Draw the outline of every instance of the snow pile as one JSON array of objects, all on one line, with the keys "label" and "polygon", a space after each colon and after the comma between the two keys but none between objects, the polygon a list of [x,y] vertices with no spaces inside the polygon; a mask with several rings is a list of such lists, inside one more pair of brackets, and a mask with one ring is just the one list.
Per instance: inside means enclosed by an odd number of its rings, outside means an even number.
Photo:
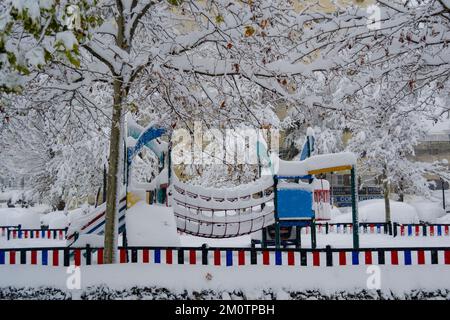
[{"label": "snow pile", "polygon": [[23,198],[23,191],[21,190],[10,190],[0,193],[0,201],[2,201],[6,202],[11,199],[12,203],[14,203]]},{"label": "snow pile", "polygon": [[21,225],[22,228],[29,229],[40,229],[40,215],[32,210],[23,208],[2,208],[0,211],[0,225]]},{"label": "snow pile", "polygon": [[342,213],[339,208],[338,208],[334,206],[332,206],[330,212],[330,218],[333,219],[338,216],[342,215]]},{"label": "snow pile", "polygon": [[70,227],[76,230],[77,230],[82,227],[82,225],[90,220],[93,216],[90,211],[94,211],[92,207],[86,204],[85,203],[82,207],[69,211],[67,216]]},{"label": "snow pile", "polygon": [[[372,200],[360,201],[358,206],[359,222],[385,222],[385,214],[384,199],[376,199]],[[391,200],[390,202],[391,216],[391,221],[394,222],[406,224],[411,223],[419,223],[419,217],[416,209],[411,205],[403,202],[399,202]],[[332,220],[332,222],[341,223],[348,223],[352,222],[352,216],[351,212],[336,216]]]},{"label": "snow pile", "polygon": [[69,223],[69,219],[68,218],[64,213],[63,211],[54,211],[56,212],[52,212],[42,215],[41,218],[41,224],[47,226],[51,229],[63,229],[67,227]]},{"label": "snow pile", "polygon": [[446,214],[446,215],[436,219],[436,223],[446,224],[450,224],[450,214]]},{"label": "snow pile", "polygon": [[88,245],[94,248],[103,248],[104,246],[104,235],[90,234],[81,234],[77,239],[71,246],[72,247],[78,247],[83,248],[87,246]]},{"label": "snow pile", "polygon": [[445,215],[445,211],[442,207],[442,204],[425,200],[421,200],[423,201],[413,201],[409,202],[416,210],[418,214],[420,220],[426,222],[430,223],[434,223],[438,220],[437,219]]},{"label": "snow pile", "polygon": [[155,205],[149,205],[142,201],[141,201],[128,210],[127,209],[126,220],[128,246],[179,246],[180,242],[172,208]]}]

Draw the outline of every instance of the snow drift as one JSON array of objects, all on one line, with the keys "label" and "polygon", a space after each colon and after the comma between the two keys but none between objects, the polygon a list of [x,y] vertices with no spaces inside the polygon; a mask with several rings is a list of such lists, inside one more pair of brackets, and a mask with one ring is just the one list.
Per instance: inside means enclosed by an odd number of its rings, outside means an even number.
[{"label": "snow drift", "polygon": [[180,242],[172,208],[155,205],[149,205],[142,201],[127,210],[126,217],[127,239],[129,246],[179,246]]},{"label": "snow drift", "polygon": [[[368,200],[359,202],[358,206],[359,222],[385,222],[385,214],[384,199],[376,199],[374,200]],[[391,216],[391,221],[404,224],[411,223],[419,223],[419,217],[416,209],[411,205],[406,203],[390,200]],[[352,222],[352,215],[351,212],[335,216],[330,222],[343,223],[348,223]]]},{"label": "snow drift", "polygon": [[40,215],[34,211],[29,209],[21,208],[4,208],[0,210],[0,225],[19,225],[23,228],[31,229],[40,228]]}]

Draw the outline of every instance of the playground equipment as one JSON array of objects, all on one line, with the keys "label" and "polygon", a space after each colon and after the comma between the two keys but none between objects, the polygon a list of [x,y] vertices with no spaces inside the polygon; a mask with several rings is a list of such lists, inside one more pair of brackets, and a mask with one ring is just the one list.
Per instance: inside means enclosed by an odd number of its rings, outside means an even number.
[{"label": "playground equipment", "polygon": [[[357,227],[353,229],[353,239],[355,248],[359,248],[357,209],[357,189],[355,185],[355,172],[356,158],[353,153],[343,152],[343,153],[319,155],[310,157],[302,161],[285,161],[277,158],[278,168],[277,173],[274,177],[275,201],[275,244],[278,248],[281,244],[281,227],[296,227],[296,244],[299,245],[300,241],[300,231],[302,227],[310,227],[311,231],[311,239],[312,247],[316,248],[316,230],[315,226],[316,216],[316,209],[319,214],[321,212],[317,209],[325,207],[321,200],[325,199],[329,199],[329,186],[326,186],[327,189],[320,189],[325,183],[320,179],[315,179],[314,175],[347,170],[351,170],[352,180],[352,201],[353,223]],[[263,232],[263,245],[265,240]]]},{"label": "playground equipment", "polygon": [[[66,235],[66,239],[69,246],[73,244],[77,239],[80,235],[87,234],[95,234],[100,235],[104,234],[105,227],[105,223],[106,203],[103,203],[88,214],[83,216],[74,224],[73,223],[70,225]],[[127,201],[125,195],[122,196],[119,206],[119,215],[118,219],[119,223],[119,233],[125,232],[125,215],[127,207]]]},{"label": "playground equipment", "polygon": [[[274,154],[267,153],[265,141],[258,141],[258,157],[264,156],[274,174],[265,176],[249,184],[227,189],[207,188],[191,185],[180,181],[171,169],[169,144],[158,139],[167,131],[165,129],[150,127],[144,128],[129,119],[126,143],[125,183],[127,196],[122,199],[120,208],[122,221],[127,207],[134,205],[137,201],[146,199],[148,203],[162,203],[173,208],[178,230],[196,236],[211,238],[228,238],[253,233],[273,225],[275,229],[275,244],[278,248],[281,243],[280,228],[295,226],[299,231],[302,226],[312,226],[313,247],[315,247],[315,229],[314,224],[316,220],[329,218],[330,207],[329,202],[329,184],[325,180],[315,179],[313,175],[344,170],[352,170],[353,223],[357,226],[356,193],[354,170],[356,159],[352,153],[346,153],[311,156],[314,140],[310,130],[300,161],[283,161]],[[144,147],[154,152],[160,162],[160,173],[149,183],[137,183],[130,179],[130,169],[134,158]],[[105,219],[105,205],[103,204],[90,215],[78,230],[78,234],[103,234]],[[354,240],[354,247],[358,248],[358,227],[353,230]],[[74,232],[69,232],[68,239],[72,239]],[[125,225],[121,223],[122,230],[125,230]]]},{"label": "playground equipment", "polygon": [[255,232],[274,223],[274,207],[269,203],[273,201],[274,196],[273,189],[273,180],[271,176],[264,177],[252,183],[241,187],[224,189],[208,188],[195,187],[181,182],[174,176],[173,180],[172,199],[172,204],[177,223],[177,227],[181,231],[194,235],[212,238],[225,238],[238,236]]}]

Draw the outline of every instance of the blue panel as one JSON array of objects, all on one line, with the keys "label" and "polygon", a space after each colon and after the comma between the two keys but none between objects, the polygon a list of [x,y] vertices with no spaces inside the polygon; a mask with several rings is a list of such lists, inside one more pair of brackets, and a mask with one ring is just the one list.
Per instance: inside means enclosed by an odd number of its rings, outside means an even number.
[{"label": "blue panel", "polygon": [[410,225],[408,225],[408,236],[411,236],[412,234],[412,226]]},{"label": "blue panel", "polygon": [[405,265],[411,265],[412,263],[411,255],[411,251],[409,250],[405,250],[404,252],[404,256],[405,262],[404,260]]},{"label": "blue panel", "polygon": [[312,179],[312,175],[308,175],[296,176],[297,175],[291,176],[280,176],[276,175],[275,174],[274,179],[280,180],[281,179],[296,179],[307,180]]},{"label": "blue panel", "polygon": [[226,266],[232,266],[233,264],[233,257],[232,252],[231,250],[227,250],[226,253]]},{"label": "blue panel", "polygon": [[45,238],[45,230],[41,230],[41,238]]},{"label": "blue panel", "polygon": [[154,262],[157,263],[161,263],[161,253],[160,249],[155,249],[154,254]]},{"label": "blue panel", "polygon": [[280,227],[289,227],[293,226],[302,227],[310,226],[311,224],[311,220],[300,220],[296,221],[279,221]]},{"label": "blue panel", "polygon": [[275,254],[275,264],[278,265],[282,265],[282,256],[281,251],[276,251]]},{"label": "blue panel", "polygon": [[357,251],[352,251],[352,264],[355,265],[359,265],[359,252]]},{"label": "blue panel", "polygon": [[48,265],[48,251],[46,250],[42,250],[42,265]]},{"label": "blue panel", "polygon": [[442,235],[441,225],[438,225],[437,228],[437,235],[440,236]]},{"label": "blue panel", "polygon": [[22,237],[22,230],[18,230],[18,238],[21,239]]},{"label": "blue panel", "polygon": [[283,219],[308,218],[313,218],[312,201],[313,201],[312,192],[307,190],[295,189],[281,189],[277,191],[277,210],[278,218]]},{"label": "blue panel", "polygon": [[5,264],[5,251],[1,250],[0,251],[0,264]]}]

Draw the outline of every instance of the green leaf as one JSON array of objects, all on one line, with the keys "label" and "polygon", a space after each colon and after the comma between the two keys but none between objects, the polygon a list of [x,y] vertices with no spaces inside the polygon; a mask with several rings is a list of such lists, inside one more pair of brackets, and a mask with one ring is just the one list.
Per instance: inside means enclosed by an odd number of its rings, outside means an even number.
[{"label": "green leaf", "polygon": [[65,51],[65,54],[67,58],[71,64],[78,68],[80,67],[80,60],[76,58],[76,57],[72,55],[70,51]]},{"label": "green leaf", "polygon": [[183,0],[167,0],[168,3],[174,6],[178,6],[182,4]]}]

